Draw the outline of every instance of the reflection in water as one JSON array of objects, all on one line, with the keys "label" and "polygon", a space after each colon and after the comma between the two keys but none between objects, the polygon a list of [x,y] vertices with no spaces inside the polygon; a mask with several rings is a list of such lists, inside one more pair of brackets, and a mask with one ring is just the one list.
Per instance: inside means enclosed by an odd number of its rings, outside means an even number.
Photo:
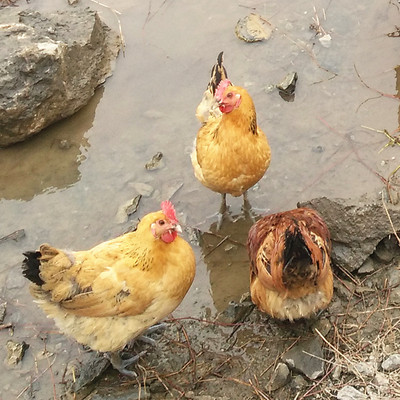
[{"label": "reflection in water", "polygon": [[[242,214],[236,222],[224,220],[221,228],[216,234],[216,222],[210,226],[209,233],[205,232],[202,236],[201,245],[203,258],[209,273],[210,284],[214,306],[218,312],[224,311],[231,300],[238,301],[243,293],[249,292],[249,263],[246,246],[248,232],[253,223],[249,218],[244,218]],[[238,217],[235,215],[234,220]]]},{"label": "reflection in water", "polygon": [[77,182],[80,178],[79,165],[87,158],[83,153],[89,146],[88,140],[83,135],[92,127],[97,105],[102,97],[104,88],[102,87],[97,90],[89,103],[74,115],[47,128],[27,141],[0,150],[0,199],[30,200],[36,195],[48,190],[65,188]]}]

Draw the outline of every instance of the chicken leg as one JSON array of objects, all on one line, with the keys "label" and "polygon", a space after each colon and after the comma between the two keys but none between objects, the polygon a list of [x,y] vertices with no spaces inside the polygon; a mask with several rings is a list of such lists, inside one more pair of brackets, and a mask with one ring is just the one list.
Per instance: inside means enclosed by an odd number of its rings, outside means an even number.
[{"label": "chicken leg", "polygon": [[226,204],[226,193],[222,193],[221,196],[221,203],[220,208],[218,214],[217,226],[216,230],[218,231],[220,230],[222,225],[223,219],[227,217],[229,218],[228,208]]},{"label": "chicken leg", "polygon": [[251,222],[255,223],[255,215],[251,205],[248,199],[248,194],[246,190],[243,194],[243,204],[242,209],[245,216],[246,217],[248,217],[253,221]]},{"label": "chicken leg", "polygon": [[145,334],[144,334],[136,339],[155,347],[157,344],[157,342],[153,339],[148,336],[150,334],[157,331],[165,329],[167,326],[167,324],[165,323],[160,323],[152,326],[146,330]]},{"label": "chicken leg", "polygon": [[122,358],[119,352],[117,352],[105,353],[105,357],[109,359],[113,367],[121,373],[129,377],[135,378],[138,375],[133,371],[128,370],[125,368],[135,363],[139,360],[139,358],[146,354],[146,351],[143,351],[134,356],[127,359],[122,359]]}]

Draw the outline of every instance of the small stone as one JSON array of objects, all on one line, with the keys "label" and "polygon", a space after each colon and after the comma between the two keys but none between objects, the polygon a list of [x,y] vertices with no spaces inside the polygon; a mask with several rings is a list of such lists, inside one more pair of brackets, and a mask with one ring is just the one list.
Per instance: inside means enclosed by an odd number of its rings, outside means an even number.
[{"label": "small stone", "polygon": [[375,363],[371,362],[360,362],[353,365],[353,371],[357,376],[357,373],[363,376],[372,377],[374,377],[376,370]]},{"label": "small stone", "polygon": [[331,376],[334,381],[339,381],[341,377],[342,371],[342,367],[340,365],[336,365],[334,368],[333,372]]},{"label": "small stone", "polygon": [[370,257],[368,257],[357,271],[362,274],[367,274],[371,273],[375,271],[375,264],[372,258]]},{"label": "small stone", "polygon": [[289,72],[285,77],[280,83],[276,85],[277,89],[285,94],[290,95],[294,93],[296,87],[297,79],[298,81],[298,76],[297,72]]},{"label": "small stone", "polygon": [[323,146],[320,145],[312,147],[312,152],[317,153],[322,153],[326,150],[325,149]]},{"label": "small stone", "polygon": [[400,354],[391,354],[387,359],[383,361],[381,366],[384,371],[389,371],[387,372],[393,371],[399,368],[400,368]]},{"label": "small stone", "polygon": [[157,169],[161,167],[162,165],[161,160],[162,162],[163,154],[164,153],[158,152],[152,157],[152,159],[145,164],[145,169],[149,171]]},{"label": "small stone", "polygon": [[318,330],[323,336],[326,336],[329,332],[332,326],[332,325],[328,319],[326,318],[319,318],[321,319],[317,320],[313,326],[313,328]]},{"label": "small stone", "polygon": [[303,374],[308,378],[313,380],[316,379],[324,374],[324,363],[323,358],[322,343],[319,337],[314,337],[300,342],[282,356],[282,359],[294,370]]},{"label": "small stone", "polygon": [[400,287],[395,287],[397,288],[393,288],[390,292],[390,303],[392,303],[394,305],[400,305]]},{"label": "small stone", "polygon": [[331,41],[332,39],[330,34],[326,34],[319,38],[319,41],[323,47],[328,48],[331,46]]},{"label": "small stone", "polygon": [[4,321],[6,314],[7,303],[5,302],[1,303],[0,304],[0,323],[1,325]]},{"label": "small stone", "polygon": [[269,391],[274,391],[284,386],[289,382],[290,378],[290,373],[289,369],[285,363],[278,363],[278,364],[273,372],[269,382],[266,388]]},{"label": "small stone", "polygon": [[308,384],[307,380],[302,376],[300,375],[298,375],[294,377],[291,382],[291,386],[296,390],[299,391],[306,387]]},{"label": "small stone", "polygon": [[340,400],[368,400],[367,396],[358,390],[351,386],[345,386],[339,390],[337,394],[337,399]]},{"label": "small stone", "polygon": [[140,200],[142,196],[140,194],[136,196],[131,200],[120,206],[117,212],[116,217],[116,221],[119,223],[123,223],[127,221],[129,216],[135,213],[138,209]]},{"label": "small stone", "polygon": [[382,239],[382,240],[376,247],[374,254],[379,260],[380,261],[384,263],[388,263],[393,259],[396,254],[399,254],[400,250],[399,245],[397,242],[397,240],[394,235],[390,235]]},{"label": "small stone", "polygon": [[29,346],[26,342],[22,341],[21,343],[12,341],[13,340],[8,340],[7,343],[7,363],[10,365],[17,365],[22,359],[24,355],[26,350]]},{"label": "small stone", "polygon": [[20,229],[0,238],[0,243],[6,241],[11,240],[18,241],[22,238],[25,237],[25,233],[24,229]]},{"label": "small stone", "polygon": [[257,14],[251,13],[250,15],[238,20],[235,30],[235,32],[238,38],[247,42],[254,42],[261,41],[269,39],[272,33],[272,28],[267,21]]},{"label": "small stone", "polygon": [[234,323],[242,322],[254,309],[255,305],[250,301],[245,301],[241,303],[236,303],[235,301],[231,301],[228,306],[224,311],[224,312],[219,315],[219,319],[223,322],[236,324]]},{"label": "small stone", "polygon": [[383,390],[389,387],[389,380],[387,376],[384,373],[380,372],[376,372],[373,382],[376,385],[382,390],[383,388]]},{"label": "small stone", "polygon": [[392,287],[396,287],[400,285],[400,270],[398,269],[391,269],[388,273],[388,286],[392,288]]}]

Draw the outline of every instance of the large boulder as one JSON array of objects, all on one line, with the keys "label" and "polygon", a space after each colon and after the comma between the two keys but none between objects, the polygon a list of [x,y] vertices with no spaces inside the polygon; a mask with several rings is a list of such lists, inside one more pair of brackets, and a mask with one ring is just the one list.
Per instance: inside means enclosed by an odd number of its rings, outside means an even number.
[{"label": "large boulder", "polygon": [[[400,229],[400,207],[389,203],[383,204],[382,200],[363,197],[358,199],[330,199],[323,197],[297,204],[301,207],[309,207],[318,211],[324,219],[327,224],[331,234],[333,248],[332,253],[332,259],[335,265],[339,266],[349,271],[353,271],[359,268],[372,255],[384,262],[388,262],[395,256],[399,256],[399,247],[396,239],[393,234],[392,223],[396,230]],[[387,207],[390,219],[386,213],[385,206]]]},{"label": "large boulder", "polygon": [[111,74],[113,63],[119,52],[120,42],[117,34],[112,31],[101,21],[96,12],[89,9],[66,10],[46,14],[28,10],[20,11],[16,8],[10,7],[2,10],[0,16],[0,146],[4,147],[23,140],[55,122],[71,115],[86,104],[93,95],[96,88]]}]

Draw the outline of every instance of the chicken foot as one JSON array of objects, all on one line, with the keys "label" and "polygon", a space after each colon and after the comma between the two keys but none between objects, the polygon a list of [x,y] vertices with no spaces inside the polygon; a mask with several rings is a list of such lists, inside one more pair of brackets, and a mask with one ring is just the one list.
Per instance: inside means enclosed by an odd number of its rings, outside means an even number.
[{"label": "chicken foot", "polygon": [[254,224],[255,222],[255,215],[253,211],[252,207],[248,199],[248,193],[246,190],[243,194],[243,203],[242,210],[246,218],[247,215],[250,219],[251,219]]},{"label": "chicken foot", "polygon": [[146,330],[145,334],[144,334],[137,338],[137,339],[154,347],[157,345],[157,342],[153,339],[148,336],[148,335],[152,333],[160,330],[164,330],[167,326],[167,324],[165,323],[160,323],[152,326]]},{"label": "chicken foot", "polygon": [[222,225],[223,220],[226,218],[230,218],[229,211],[228,213],[228,208],[226,202],[226,193],[222,193],[221,196],[222,196],[220,208],[217,216],[218,220],[217,221],[217,226],[216,230],[219,231]]},{"label": "chicken foot", "polygon": [[139,358],[146,354],[146,351],[143,351],[134,356],[127,359],[122,359],[122,358],[119,352],[117,352],[105,353],[105,357],[109,359],[113,367],[121,373],[129,377],[135,378],[138,375],[133,371],[127,370],[126,368],[131,365],[135,363],[139,360]]}]

